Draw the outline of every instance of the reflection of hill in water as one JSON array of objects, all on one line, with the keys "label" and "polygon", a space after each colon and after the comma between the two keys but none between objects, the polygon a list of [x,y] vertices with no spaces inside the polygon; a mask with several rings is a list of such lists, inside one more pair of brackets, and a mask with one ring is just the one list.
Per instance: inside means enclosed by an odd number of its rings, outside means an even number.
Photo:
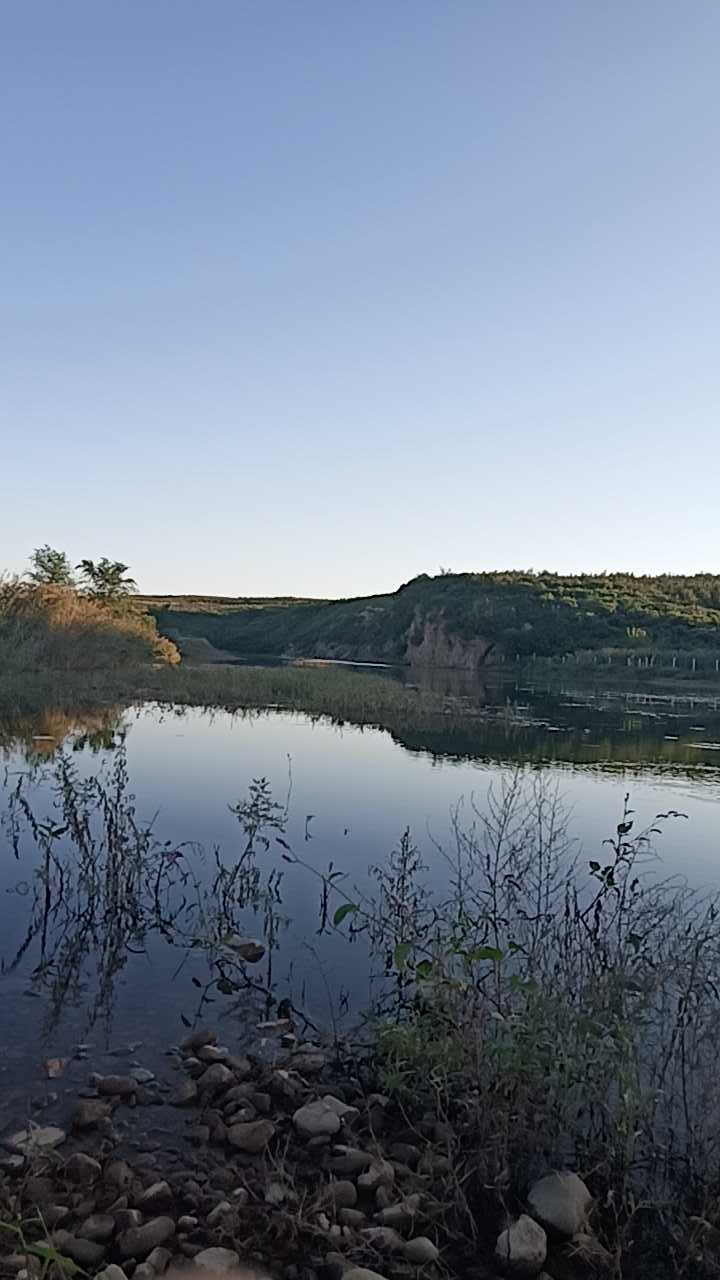
[{"label": "reflection of hill in water", "polygon": [[[520,687],[514,678],[481,681],[465,672],[444,670],[406,671],[386,675],[420,691],[417,710],[369,704],[350,710],[346,701],[340,715],[329,705],[326,715],[340,723],[384,730],[404,750],[448,759],[540,764],[554,762],[592,768],[650,767],[681,773],[720,768],[720,701],[697,693],[655,694],[645,688],[640,692],[614,689],[542,688]],[[104,704],[98,705],[47,705],[16,712],[0,705],[0,757],[19,752],[28,764],[37,764],[53,755],[64,742],[75,749],[103,750],[116,744],[126,731],[125,706]],[[226,713],[249,717],[268,713],[256,708]],[[376,672],[367,676],[369,690],[378,685]],[[173,713],[181,718],[190,707],[173,706]],[[325,717],[316,700],[311,715]],[[303,714],[298,705],[290,713]]]}]

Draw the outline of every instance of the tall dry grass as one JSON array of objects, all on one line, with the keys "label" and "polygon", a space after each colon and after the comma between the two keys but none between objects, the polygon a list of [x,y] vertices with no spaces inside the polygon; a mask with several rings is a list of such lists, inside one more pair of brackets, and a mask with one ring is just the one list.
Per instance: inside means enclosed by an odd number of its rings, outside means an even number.
[{"label": "tall dry grass", "polygon": [[145,614],[132,602],[104,603],[89,599],[71,588],[30,584],[16,578],[0,579],[0,668],[6,676],[48,670],[67,672],[136,667],[154,663],[170,664],[179,662],[180,656],[172,642],[158,635],[154,619]]}]

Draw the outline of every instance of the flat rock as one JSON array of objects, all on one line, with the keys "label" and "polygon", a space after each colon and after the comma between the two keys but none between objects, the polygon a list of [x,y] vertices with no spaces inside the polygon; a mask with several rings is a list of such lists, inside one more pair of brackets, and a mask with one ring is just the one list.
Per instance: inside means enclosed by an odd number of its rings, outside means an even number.
[{"label": "flat rock", "polygon": [[19,1131],[6,1139],[6,1145],[24,1154],[33,1154],[46,1150],[54,1149],[66,1141],[67,1133],[61,1128],[53,1125],[41,1126],[31,1125],[27,1128]]},{"label": "flat rock", "polygon": [[293,1122],[296,1129],[301,1136],[308,1138],[312,1138],[320,1136],[331,1136],[339,1132],[342,1124],[341,1118],[336,1108],[325,1099],[318,1099],[298,1109],[293,1116]]},{"label": "flat rock", "polygon": [[530,1189],[527,1199],[529,1212],[549,1233],[569,1238],[581,1231],[586,1222],[592,1199],[590,1191],[578,1175],[570,1171],[561,1171],[548,1174],[535,1183]]},{"label": "flat rock", "polygon": [[143,1225],[132,1227],[122,1233],[118,1240],[118,1246],[123,1259],[135,1258],[139,1260],[143,1260],[157,1247],[164,1244],[167,1240],[171,1239],[175,1232],[175,1224],[171,1218],[165,1216],[161,1216],[151,1220]]},{"label": "flat rock", "polygon": [[155,1081],[156,1078],[154,1073],[148,1069],[144,1068],[135,1068],[130,1071],[129,1075],[140,1085],[147,1085]]},{"label": "flat rock", "polygon": [[235,1251],[220,1247],[212,1247],[201,1251],[196,1255],[194,1261],[196,1266],[212,1272],[226,1272],[238,1267],[240,1262],[239,1256]]},{"label": "flat rock", "polygon": [[266,1118],[254,1121],[231,1125],[227,1133],[229,1143],[240,1150],[254,1155],[265,1149],[275,1134],[275,1126]]},{"label": "flat rock", "polygon": [[495,1259],[499,1267],[508,1275],[521,1276],[536,1276],[545,1263],[547,1255],[547,1238],[544,1229],[527,1215],[521,1215],[518,1219],[510,1224],[498,1237],[495,1249]]}]

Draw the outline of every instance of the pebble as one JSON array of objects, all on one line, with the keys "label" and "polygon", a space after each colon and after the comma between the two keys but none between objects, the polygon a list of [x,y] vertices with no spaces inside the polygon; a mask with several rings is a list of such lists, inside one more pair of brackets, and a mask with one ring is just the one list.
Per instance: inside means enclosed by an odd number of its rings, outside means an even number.
[{"label": "pebble", "polygon": [[195,1266],[216,1272],[227,1272],[239,1266],[240,1260],[239,1256],[234,1250],[218,1247],[214,1247],[203,1250],[195,1255]]},{"label": "pebble", "polygon": [[114,1217],[108,1214],[92,1214],[84,1220],[78,1230],[81,1237],[91,1241],[104,1242],[110,1239],[115,1232],[116,1226]]},{"label": "pebble", "polygon": [[518,1219],[510,1224],[498,1237],[495,1249],[495,1260],[501,1268],[510,1275],[527,1276],[535,1276],[541,1269],[547,1257],[547,1239],[545,1231],[529,1215],[521,1215]]},{"label": "pebble", "polygon": [[122,1232],[142,1225],[142,1215],[139,1210],[127,1208],[119,1211],[114,1214],[117,1230]]},{"label": "pebble", "polygon": [[341,1118],[334,1106],[329,1105],[326,1099],[318,1099],[298,1109],[293,1116],[293,1124],[300,1135],[307,1138],[322,1136],[330,1136],[339,1132],[342,1123]]},{"label": "pebble", "polygon": [[75,1236],[68,1232],[60,1230],[53,1234],[53,1245],[59,1252],[68,1257],[79,1266],[86,1269],[96,1268],[104,1261],[106,1254],[106,1249],[104,1245]]},{"label": "pebble", "polygon": [[65,1173],[69,1180],[82,1185],[90,1184],[100,1178],[102,1171],[100,1163],[83,1152],[76,1152],[70,1157],[65,1166]]},{"label": "pebble", "polygon": [[122,1268],[115,1264],[108,1264],[95,1278],[95,1280],[127,1280],[126,1274]]},{"label": "pebble", "polygon": [[225,1216],[233,1211],[230,1202],[222,1200],[211,1211],[208,1215],[206,1220],[208,1226],[213,1227],[220,1223]]},{"label": "pebble", "polygon": [[137,1207],[143,1214],[158,1215],[171,1208],[174,1202],[173,1192],[167,1181],[162,1180],[154,1183],[139,1196],[136,1202]]},{"label": "pebble", "polygon": [[108,1187],[122,1191],[126,1189],[132,1182],[132,1172],[126,1161],[122,1160],[115,1160],[108,1164],[104,1173],[104,1182]]},{"label": "pebble", "polygon": [[353,1208],[340,1208],[337,1214],[338,1222],[343,1226],[355,1229],[361,1228],[366,1225],[367,1221],[366,1215],[360,1210]]},{"label": "pebble", "polygon": [[82,1131],[96,1128],[100,1123],[111,1115],[111,1106],[106,1102],[96,1097],[91,1099],[84,1099],[79,1102],[72,1115],[72,1129]]},{"label": "pebble", "polygon": [[197,1101],[199,1092],[197,1084],[193,1079],[185,1079],[179,1083],[168,1098],[168,1102],[172,1105],[178,1107],[183,1107],[192,1105]]},{"label": "pebble", "polygon": [[227,1066],[222,1063],[215,1063],[207,1068],[198,1079],[198,1088],[203,1091],[208,1090],[216,1091],[233,1083],[234,1079],[233,1073]]},{"label": "pebble", "polygon": [[158,1246],[163,1244],[175,1234],[175,1225],[172,1219],[164,1216],[152,1219],[143,1225],[132,1227],[122,1233],[118,1240],[118,1244],[121,1255],[124,1259],[135,1258],[143,1260]]},{"label": "pebble", "polygon": [[217,1043],[217,1036],[215,1032],[204,1027],[193,1032],[181,1043],[180,1049],[185,1053],[194,1053],[199,1049],[207,1045]]},{"label": "pebble", "polygon": [[138,1084],[145,1085],[155,1082],[156,1078],[153,1072],[145,1068],[140,1067],[132,1069],[129,1074]]},{"label": "pebble", "polygon": [[197,1228],[199,1222],[198,1218],[192,1215],[183,1215],[178,1219],[177,1226],[178,1230],[184,1232],[190,1232]]},{"label": "pebble", "polygon": [[407,1242],[404,1247],[404,1255],[413,1265],[420,1266],[436,1262],[439,1257],[439,1251],[436,1245],[426,1236],[418,1236]]},{"label": "pebble", "polygon": [[353,1209],[357,1202],[357,1189],[352,1181],[341,1180],[330,1183],[325,1190],[323,1197],[323,1201],[332,1203],[335,1209]]},{"label": "pebble", "polygon": [[98,1091],[101,1095],[121,1096],[126,1097],[135,1093],[137,1089],[137,1082],[130,1076],[109,1075],[96,1078],[96,1083]]},{"label": "pebble", "polygon": [[224,1061],[229,1057],[229,1048],[210,1044],[199,1047],[196,1052],[196,1055],[199,1060],[208,1064]]},{"label": "pebble", "polygon": [[269,1120],[263,1119],[248,1123],[232,1125],[228,1131],[228,1141],[240,1150],[253,1154],[260,1152],[268,1145],[275,1133],[275,1127]]},{"label": "pebble", "polygon": [[152,1268],[156,1275],[161,1275],[166,1271],[172,1258],[172,1252],[162,1246],[158,1246],[148,1255],[147,1262]]},{"label": "pebble", "polygon": [[371,1154],[360,1149],[342,1145],[338,1145],[333,1148],[333,1156],[329,1163],[329,1167],[332,1172],[343,1175],[354,1175],[365,1171],[372,1165],[374,1158]]},{"label": "pebble", "polygon": [[137,1265],[133,1273],[133,1280],[154,1280],[155,1274],[153,1267],[148,1262],[144,1262]]},{"label": "pebble", "polygon": [[395,1177],[395,1171],[391,1163],[382,1159],[374,1159],[368,1168],[358,1178],[358,1189],[365,1191],[374,1191],[381,1186],[389,1186],[393,1184]]},{"label": "pebble", "polygon": [[388,1227],[369,1227],[361,1230],[359,1235],[372,1247],[382,1252],[394,1253],[403,1251],[405,1244],[404,1240],[396,1230]]}]

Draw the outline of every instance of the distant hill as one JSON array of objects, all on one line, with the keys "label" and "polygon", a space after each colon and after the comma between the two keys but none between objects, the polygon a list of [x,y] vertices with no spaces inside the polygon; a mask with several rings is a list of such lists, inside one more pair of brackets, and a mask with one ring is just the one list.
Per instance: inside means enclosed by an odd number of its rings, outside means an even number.
[{"label": "distant hill", "polygon": [[637,577],[625,574],[567,577],[547,573],[499,572],[495,573],[420,575],[390,594],[343,600],[247,599],[156,596],[142,598],[149,612],[156,617],[160,632],[171,637],[201,637],[218,648],[242,657],[287,656],[452,666],[470,669],[506,657],[558,657],[570,653],[612,651],[648,653],[720,650],[720,575]]}]

